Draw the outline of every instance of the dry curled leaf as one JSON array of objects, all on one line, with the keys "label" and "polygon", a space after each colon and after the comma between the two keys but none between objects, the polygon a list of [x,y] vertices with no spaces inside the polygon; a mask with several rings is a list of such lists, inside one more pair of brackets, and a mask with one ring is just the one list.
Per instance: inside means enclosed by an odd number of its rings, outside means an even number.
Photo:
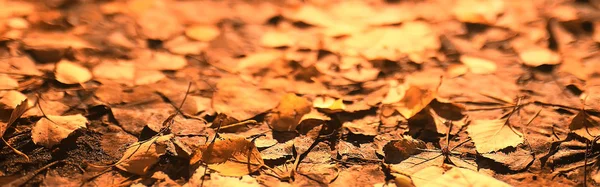
[{"label": "dry curled leaf", "polygon": [[67,84],[78,84],[86,82],[92,79],[92,75],[88,69],[80,65],[66,60],[62,60],[56,64],[55,74],[56,78],[56,80],[62,83]]},{"label": "dry curled leaf", "polygon": [[591,141],[595,139],[596,136],[600,135],[600,125],[599,125],[597,120],[594,119],[594,117],[588,114],[584,111],[581,111],[575,115],[571,120],[571,122],[569,125],[569,129],[574,133]]},{"label": "dry curled leaf", "polygon": [[9,90],[16,89],[20,86],[19,85],[18,81],[9,76],[4,74],[0,74],[0,90]]},{"label": "dry curled leaf", "polygon": [[523,143],[524,139],[522,133],[513,128],[506,119],[496,119],[494,120],[475,120],[468,126],[467,131],[472,140],[475,144],[477,152],[482,153],[487,153],[497,151],[504,148],[509,147],[515,147],[520,144]]},{"label": "dry curled leaf", "polygon": [[190,161],[190,164],[194,164],[201,161],[207,164],[209,168],[218,171],[221,175],[228,176],[243,176],[253,172],[262,167],[264,163],[259,151],[253,143],[243,138],[233,138],[231,139],[219,140],[212,143],[201,146],[195,151]]},{"label": "dry curled leaf", "polygon": [[392,140],[387,143],[383,148],[383,152],[385,155],[385,163],[399,163],[404,160],[408,159],[412,155],[420,153],[422,151],[419,149],[425,149],[426,147],[424,142],[420,140],[416,140],[408,136],[403,136],[403,138],[398,140]]},{"label": "dry curled leaf", "polygon": [[76,114],[78,115],[60,116],[48,115],[47,118],[43,118],[38,121],[32,129],[32,139],[35,144],[42,145],[49,148],[60,143],[64,139],[68,137],[72,132],[80,128],[85,128],[88,122],[87,118],[80,114]]},{"label": "dry curled leaf", "polygon": [[273,109],[269,116],[268,123],[271,128],[276,131],[294,131],[299,123],[302,117],[310,112],[312,107],[312,103],[306,99],[290,92],[289,94],[284,95],[277,107]]},{"label": "dry curled leaf", "polygon": [[156,136],[144,141],[138,142],[128,147],[123,156],[118,162],[115,166],[120,169],[134,174],[140,175],[144,175],[152,166],[158,162],[160,156],[161,156],[167,152],[167,147],[166,143],[174,136],[171,134],[168,135]]},{"label": "dry curled leaf", "polygon": [[9,118],[7,119],[1,119],[0,122],[0,137],[3,137],[5,132],[6,132],[7,128],[11,126],[12,124],[13,123],[25,113],[29,107],[28,105],[28,101],[25,97],[19,104],[15,105],[10,114]]}]

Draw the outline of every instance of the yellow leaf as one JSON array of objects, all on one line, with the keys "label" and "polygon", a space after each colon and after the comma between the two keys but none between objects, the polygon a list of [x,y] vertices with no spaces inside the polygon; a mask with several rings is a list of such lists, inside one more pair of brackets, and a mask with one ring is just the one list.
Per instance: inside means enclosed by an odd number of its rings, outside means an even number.
[{"label": "yellow leaf", "polygon": [[11,90],[0,94],[0,108],[3,109],[15,109],[16,106],[20,104],[23,100],[27,99],[27,96],[18,91]]},{"label": "yellow leaf", "polygon": [[274,131],[295,131],[296,127],[300,122],[301,118],[306,114],[310,112],[312,107],[312,103],[303,97],[299,97],[292,93],[284,95],[279,104],[271,113],[267,122]]},{"label": "yellow leaf", "polygon": [[228,176],[243,176],[253,172],[265,165],[259,151],[253,143],[243,138],[233,138],[231,139],[221,140],[205,145],[199,147],[190,160],[190,164],[194,164],[201,161],[207,164],[209,168],[218,171],[221,175]]},{"label": "yellow leaf", "polygon": [[475,120],[468,126],[467,131],[472,140],[475,144],[477,152],[480,153],[487,153],[497,151],[504,148],[509,147],[515,147],[524,141],[523,135],[515,129],[510,125],[508,123],[507,119],[496,119],[494,120]]},{"label": "yellow leaf", "polygon": [[137,63],[136,64],[137,69],[152,70],[178,70],[184,68],[187,64],[187,60],[183,56],[170,54],[165,52],[157,52],[145,51],[141,53]]},{"label": "yellow leaf", "polygon": [[460,57],[460,61],[467,66],[472,73],[479,74],[489,74],[495,72],[497,68],[497,65],[492,61],[487,59],[466,55],[464,55]]},{"label": "yellow leaf", "polygon": [[324,109],[328,112],[334,113],[343,111],[346,107],[344,104],[342,99],[341,98],[336,100],[336,99],[329,97],[318,97],[313,101],[313,105],[315,108],[319,108]]},{"label": "yellow leaf", "polygon": [[166,143],[174,136],[170,133],[169,135],[157,136],[141,142],[138,142],[128,147],[123,156],[118,162],[115,166],[120,169],[134,174],[140,175],[144,175],[153,165],[157,163],[160,156],[166,153],[167,149]]},{"label": "yellow leaf", "polygon": [[535,67],[543,65],[555,65],[560,63],[561,61],[561,56],[556,53],[546,48],[538,47],[534,47],[526,49],[525,49],[519,52],[519,56],[525,65]]},{"label": "yellow leaf", "polygon": [[86,82],[92,79],[92,75],[88,69],[80,65],[66,60],[62,60],[56,64],[55,74],[56,78],[56,80],[62,83],[67,84],[78,84]]},{"label": "yellow leaf", "polygon": [[195,25],[187,28],[185,31],[186,36],[192,39],[199,41],[207,42],[212,40],[218,36],[219,34],[220,36],[220,31],[218,27],[211,25]]},{"label": "yellow leaf", "polygon": [[504,12],[505,7],[503,1],[491,0],[459,0],[455,5],[452,11],[458,20],[464,22],[473,23],[488,24],[492,24],[496,22],[498,15]]},{"label": "yellow leaf", "polygon": [[72,132],[80,128],[85,128],[88,121],[82,114],[76,114],[78,115],[60,116],[48,115],[47,118],[43,118],[38,121],[32,129],[32,139],[35,144],[42,145],[48,148],[60,143],[64,139],[68,137]]}]

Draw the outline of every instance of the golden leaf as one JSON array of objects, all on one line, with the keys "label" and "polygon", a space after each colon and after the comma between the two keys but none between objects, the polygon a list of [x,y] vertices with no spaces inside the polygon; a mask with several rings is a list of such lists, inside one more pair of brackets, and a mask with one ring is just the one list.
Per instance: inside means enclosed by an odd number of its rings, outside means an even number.
[{"label": "golden leaf", "polygon": [[56,78],[56,80],[62,83],[67,84],[78,84],[86,82],[92,79],[92,75],[88,69],[80,65],[66,60],[62,60],[56,64],[55,74]]},{"label": "golden leaf", "polygon": [[76,114],[78,115],[60,116],[48,115],[47,118],[43,118],[38,121],[32,129],[32,139],[35,144],[42,145],[48,148],[60,143],[64,139],[68,137],[72,132],[80,128],[85,128],[88,121],[82,114]]},{"label": "golden leaf", "polygon": [[482,153],[487,153],[497,151],[504,148],[509,147],[515,147],[524,141],[523,135],[515,129],[508,123],[507,119],[497,119],[493,120],[475,120],[468,126],[467,131],[472,140],[475,144],[477,152]]}]

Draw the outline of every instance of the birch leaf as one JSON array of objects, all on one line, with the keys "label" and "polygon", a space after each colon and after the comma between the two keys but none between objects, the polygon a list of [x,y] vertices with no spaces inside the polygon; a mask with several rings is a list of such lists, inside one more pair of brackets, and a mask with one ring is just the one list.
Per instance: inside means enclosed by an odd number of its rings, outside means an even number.
[{"label": "birch leaf", "polygon": [[475,144],[477,152],[482,153],[487,153],[497,151],[504,148],[509,147],[515,147],[524,141],[522,134],[515,129],[508,123],[507,119],[496,119],[494,120],[474,120],[472,124],[471,123],[467,129],[467,132]]},{"label": "birch leaf", "polygon": [[82,114],[76,114],[78,115],[60,116],[48,115],[47,118],[43,118],[38,121],[32,129],[32,139],[35,144],[42,145],[48,148],[60,143],[64,139],[68,137],[72,132],[80,128],[85,128],[88,121]]}]

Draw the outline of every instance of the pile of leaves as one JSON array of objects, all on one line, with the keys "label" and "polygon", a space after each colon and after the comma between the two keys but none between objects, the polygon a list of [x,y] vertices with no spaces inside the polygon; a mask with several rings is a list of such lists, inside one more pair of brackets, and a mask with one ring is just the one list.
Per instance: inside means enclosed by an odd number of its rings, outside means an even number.
[{"label": "pile of leaves", "polygon": [[600,184],[600,103],[600,1],[550,0],[511,1],[484,0],[330,1],[306,0],[262,1],[156,0],[0,0],[0,185],[9,186],[283,186],[563,186]]}]

